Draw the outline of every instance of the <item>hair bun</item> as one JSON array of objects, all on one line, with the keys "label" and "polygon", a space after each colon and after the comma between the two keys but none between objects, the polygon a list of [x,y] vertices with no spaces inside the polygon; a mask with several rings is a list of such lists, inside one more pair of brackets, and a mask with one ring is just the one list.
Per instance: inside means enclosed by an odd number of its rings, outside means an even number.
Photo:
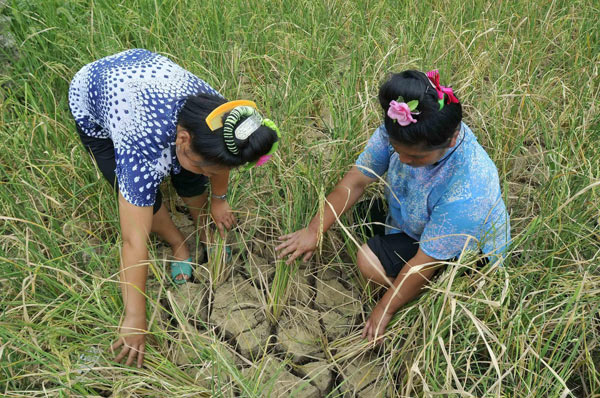
[{"label": "hair bun", "polygon": [[276,131],[265,125],[261,125],[249,136],[244,140],[238,140],[236,137],[236,143],[240,151],[240,155],[242,163],[253,162],[257,161],[262,156],[268,153],[271,149],[273,145],[278,139]]},{"label": "hair bun", "polygon": [[[460,104],[453,101],[445,106],[440,111],[440,106],[437,89],[425,73],[413,70],[408,70],[403,72],[390,75],[387,80],[380,86],[379,95],[379,101],[384,113],[384,124],[391,139],[410,146],[423,146],[427,148],[437,148],[446,146],[462,119],[462,108]],[[418,108],[419,114],[415,116],[417,122],[402,127],[387,115],[391,101],[395,101],[401,97],[407,102],[414,100],[419,100]]]},{"label": "hair bun", "polygon": [[[267,126],[262,125],[246,138],[241,140],[233,136],[233,142],[239,153],[234,155],[226,145],[223,129],[211,130],[206,122],[206,117],[219,106],[227,102],[223,97],[203,94],[188,97],[178,116],[178,124],[192,135],[192,151],[199,155],[207,162],[229,167],[237,167],[249,162],[253,162],[269,152],[278,138],[277,133]],[[237,120],[233,127],[236,128],[248,118],[244,117]],[[223,115],[223,123],[228,117],[230,112]]]}]

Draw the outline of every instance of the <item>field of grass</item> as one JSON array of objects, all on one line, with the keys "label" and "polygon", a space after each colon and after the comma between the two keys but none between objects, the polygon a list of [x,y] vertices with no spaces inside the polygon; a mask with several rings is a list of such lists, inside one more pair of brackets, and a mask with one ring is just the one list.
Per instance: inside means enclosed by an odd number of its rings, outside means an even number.
[{"label": "field of grass", "polygon": [[[272,256],[275,237],[306,225],[336,181],[346,172],[381,119],[376,97],[378,86],[390,71],[440,68],[442,84],[451,83],[464,105],[465,118],[498,167],[512,221],[514,242],[506,267],[467,274],[470,258],[450,267],[420,299],[399,311],[388,329],[386,343],[373,353],[360,338],[360,321],[343,338],[330,342],[327,353],[341,380],[338,364],[369,352],[380,373],[381,397],[600,397],[600,53],[599,4],[595,1],[357,1],[343,0],[215,1],[167,0],[93,1],[9,0],[0,4],[3,29],[13,34],[15,44],[0,57],[0,395],[7,397],[56,397],[99,396],[128,397],[269,396],[269,385],[243,371],[251,365],[235,358],[236,353],[209,325],[187,340],[183,315],[168,304],[176,289],[168,285],[149,292],[150,340],[145,368],[135,369],[112,363],[104,350],[91,371],[81,372],[81,355],[93,348],[105,350],[115,337],[122,307],[118,283],[119,233],[116,205],[108,185],[101,180],[78,140],[68,107],[67,91],[70,78],[84,64],[127,48],[141,47],[165,54],[212,85],[229,99],[252,98],[280,127],[285,137],[273,162],[255,170],[233,172],[230,189],[241,226],[228,239]],[[367,309],[376,303],[352,267],[358,235],[346,217],[324,237],[322,250],[310,267],[337,269],[361,295]],[[273,261],[276,272],[272,286],[264,286],[264,305],[276,326],[298,271]],[[213,384],[200,383],[174,360],[173,347],[179,343],[195,350],[194,364],[211,369]],[[160,284],[166,271],[158,260],[151,270],[150,283]],[[343,396],[338,381],[327,396]],[[368,190],[369,195],[381,195],[381,185]],[[288,396],[303,396],[299,387]]]}]

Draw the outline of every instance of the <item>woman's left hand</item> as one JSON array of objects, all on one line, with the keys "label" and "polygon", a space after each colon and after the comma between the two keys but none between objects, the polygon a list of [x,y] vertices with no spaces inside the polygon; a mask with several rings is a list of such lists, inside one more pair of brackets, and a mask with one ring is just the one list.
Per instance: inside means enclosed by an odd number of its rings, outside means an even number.
[{"label": "woman's left hand", "polygon": [[212,198],[211,203],[211,208],[210,210],[211,216],[220,232],[221,236],[225,239],[225,229],[229,230],[236,224],[236,220],[229,205],[226,200],[214,198]]},{"label": "woman's left hand", "polygon": [[369,341],[373,341],[375,343],[380,343],[383,335],[387,326],[393,315],[393,313],[386,312],[387,302],[386,304],[382,299],[374,308],[369,318],[366,323],[362,333],[362,338],[368,338]]}]

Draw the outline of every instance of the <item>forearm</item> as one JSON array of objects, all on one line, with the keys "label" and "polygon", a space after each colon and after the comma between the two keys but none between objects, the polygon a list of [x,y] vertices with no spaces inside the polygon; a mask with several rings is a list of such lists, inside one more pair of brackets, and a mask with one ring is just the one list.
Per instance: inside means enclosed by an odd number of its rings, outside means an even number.
[{"label": "forearm", "polygon": [[[207,203],[207,193],[198,196],[192,197],[182,197],[182,199],[186,205],[192,217],[195,226],[202,226],[204,223],[204,216],[200,218],[201,214],[204,210]],[[199,218],[201,221],[199,223]]]},{"label": "forearm", "polygon": [[[380,303],[385,309],[385,313],[392,314],[419,295],[423,288],[429,281],[440,265],[433,263],[435,260],[431,258],[425,259],[420,259],[417,255],[406,263],[394,281],[382,298]],[[421,268],[422,264],[427,264]],[[419,271],[415,272],[418,267]]]},{"label": "forearm", "polygon": [[320,225],[322,234],[327,231],[336,220],[336,218],[340,216],[355,204],[363,193],[365,189],[353,189],[349,187],[338,184],[330,194],[326,197],[326,201],[324,205],[323,214],[321,220],[321,214],[316,214],[309,224],[308,228],[314,232],[318,233]]},{"label": "forearm", "polygon": [[[308,229],[316,233],[323,233],[327,231],[336,220],[336,218],[340,216],[354,205],[363,194],[366,187],[372,180],[363,175],[356,167],[353,167],[334,188],[332,192],[327,196],[324,205],[323,214],[316,214],[309,224]],[[319,231],[319,226],[322,229]]]},{"label": "forearm", "polygon": [[210,177],[211,193],[214,195],[221,196],[226,194],[228,190],[228,184],[230,172],[226,170],[226,172],[219,174],[213,175],[215,176]]},{"label": "forearm", "polygon": [[126,316],[145,315],[146,303],[145,291],[148,269],[148,252],[145,246],[137,246],[124,242],[122,250],[120,277],[123,300]]}]

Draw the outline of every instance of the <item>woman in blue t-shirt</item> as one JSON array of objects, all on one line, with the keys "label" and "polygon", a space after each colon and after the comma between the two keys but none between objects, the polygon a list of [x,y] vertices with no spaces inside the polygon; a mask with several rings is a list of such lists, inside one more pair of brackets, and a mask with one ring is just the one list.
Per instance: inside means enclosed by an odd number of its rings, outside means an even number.
[{"label": "woman in blue t-shirt", "polygon": [[367,185],[378,180],[386,173],[387,216],[380,220],[386,231],[371,238],[359,250],[357,261],[359,269],[365,278],[389,288],[373,310],[363,330],[363,336],[372,340],[382,335],[391,317],[400,307],[414,298],[439,267],[439,262],[456,258],[466,249],[483,252],[490,261],[501,261],[505,254],[510,237],[509,219],[502,197],[496,168],[469,128],[462,121],[462,108],[452,89],[440,85],[438,71],[424,73],[411,70],[392,75],[379,89],[379,99],[384,115],[384,122],[371,137],[355,164],[327,197],[323,216],[315,215],[308,227],[280,238],[284,242],[277,247],[281,257],[289,255],[288,263],[303,255],[305,261],[313,254],[320,236],[333,224],[337,217],[353,206],[362,195]]},{"label": "woman in blue t-shirt", "polygon": [[211,191],[210,214],[222,234],[234,224],[235,220],[227,201],[229,169],[243,165],[259,165],[268,160],[278,145],[279,131],[273,122],[262,117],[252,101],[227,101],[205,82],[163,56],[141,49],[132,49],[99,60],[84,66],[74,77],[69,88],[69,103],[81,140],[94,159],[103,175],[118,191],[119,216],[123,242],[120,277],[125,311],[119,338],[111,348],[123,347],[115,359],[119,361],[126,357],[128,366],[137,358],[137,365],[141,366],[145,350],[146,311],[145,300],[148,255],[147,244],[150,232],[156,233],[170,244],[173,252],[171,275],[175,283],[184,283],[192,274],[190,253],[183,235],[173,223],[162,201],[159,185],[169,175],[176,190],[188,207],[196,225],[203,224],[200,213],[208,201],[206,186],[210,181]]}]

